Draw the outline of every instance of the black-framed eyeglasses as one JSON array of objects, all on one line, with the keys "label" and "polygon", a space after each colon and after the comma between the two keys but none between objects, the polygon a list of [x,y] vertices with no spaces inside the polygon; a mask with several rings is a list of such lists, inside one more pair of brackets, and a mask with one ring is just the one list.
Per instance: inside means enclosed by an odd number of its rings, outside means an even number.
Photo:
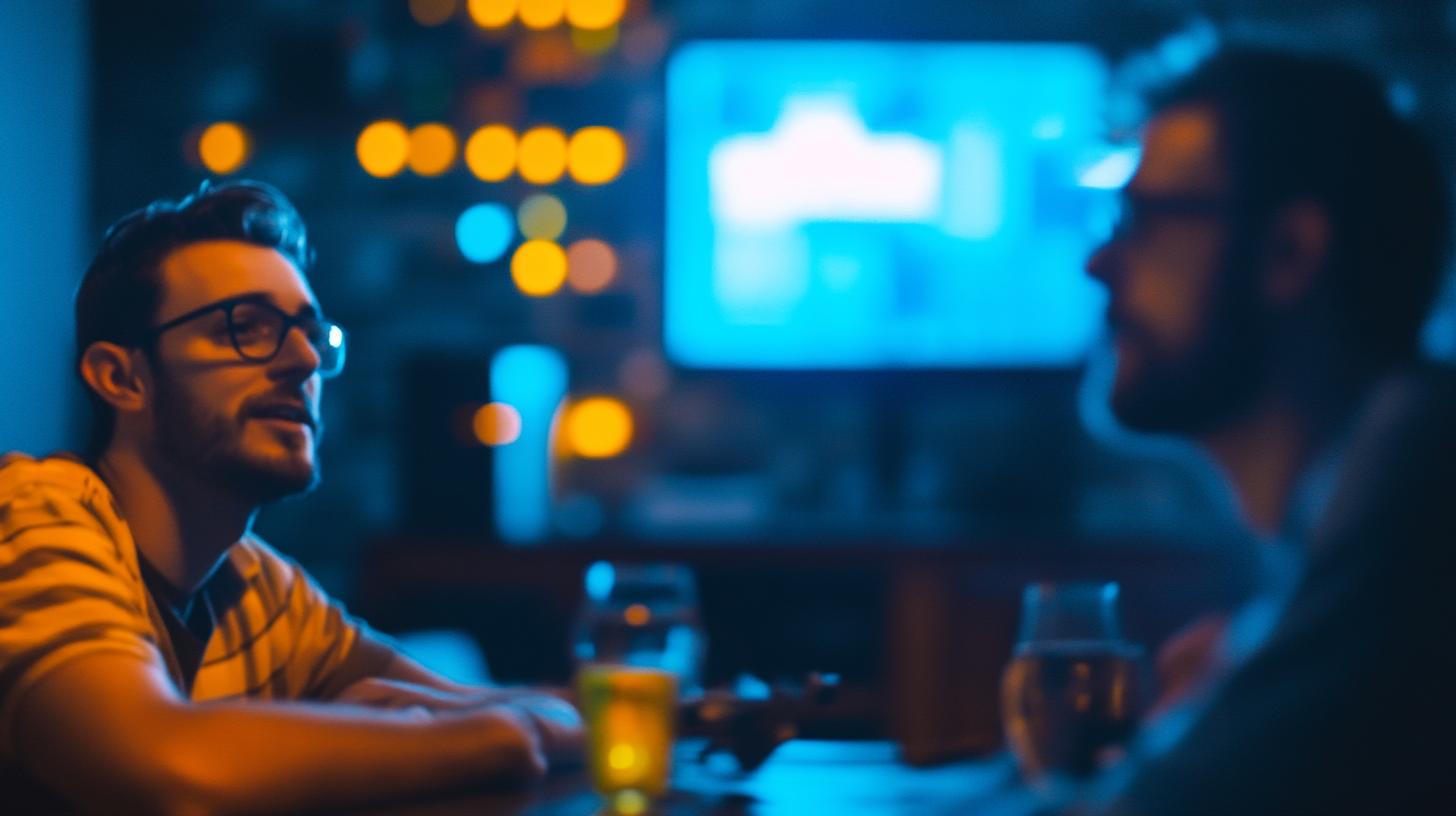
[{"label": "black-framed eyeglasses", "polygon": [[295,315],[289,315],[258,295],[245,295],[215,302],[183,314],[151,329],[147,336],[149,341],[168,330],[216,311],[225,312],[230,343],[241,357],[249,362],[266,363],[275,358],[282,348],[289,332],[295,326],[299,326],[319,357],[318,373],[326,379],[341,373],[345,361],[347,335],[339,325],[321,317],[308,308]]},{"label": "black-framed eyeglasses", "polygon": [[1118,200],[1118,212],[1111,234],[1112,240],[1125,240],[1145,233],[1149,220],[1162,216],[1194,218],[1226,217],[1232,208],[1228,196],[1205,194],[1177,194],[1159,195],[1124,191]]}]

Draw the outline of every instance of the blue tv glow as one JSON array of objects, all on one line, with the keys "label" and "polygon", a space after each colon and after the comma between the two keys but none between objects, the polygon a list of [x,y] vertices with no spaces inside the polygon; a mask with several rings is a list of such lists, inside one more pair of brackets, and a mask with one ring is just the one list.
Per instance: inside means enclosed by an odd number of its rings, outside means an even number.
[{"label": "blue tv glow", "polygon": [[1077,45],[814,41],[696,41],[676,50],[668,65],[666,250],[664,293],[664,341],[669,357],[685,367],[743,369],[1003,368],[1068,366],[1081,360],[1100,328],[1103,293],[1082,271],[1083,261],[1109,220],[1112,193],[1131,171],[1133,156],[1111,149],[1103,140],[1104,63],[1092,50]]}]

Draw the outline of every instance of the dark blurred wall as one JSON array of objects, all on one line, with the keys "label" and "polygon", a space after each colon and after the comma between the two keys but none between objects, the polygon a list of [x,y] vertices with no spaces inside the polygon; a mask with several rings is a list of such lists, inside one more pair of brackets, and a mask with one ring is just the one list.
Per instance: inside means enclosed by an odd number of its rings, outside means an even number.
[{"label": "dark blurred wall", "polygon": [[76,444],[75,397],[70,372],[71,297],[89,247],[86,229],[86,142],[89,95],[86,5],[80,0],[6,3],[0,18],[0,422],[0,451],[20,449],[37,454]]},{"label": "dark blurred wall", "polygon": [[[1395,98],[1440,133],[1456,124],[1456,96],[1449,81],[1456,59],[1456,0],[910,0],[634,0],[616,49],[575,63],[565,30],[477,32],[459,0],[449,21],[430,27],[411,19],[408,0],[230,3],[223,0],[99,0],[91,6],[94,135],[88,250],[102,225],[153,198],[183,195],[208,174],[190,148],[209,122],[235,121],[250,129],[256,149],[237,175],[273,182],[293,198],[309,224],[320,260],[310,277],[325,311],[351,331],[349,369],[325,388],[324,481],[313,495],[266,509],[258,530],[315,571],[329,588],[345,591],[368,542],[440,539],[451,528],[476,548],[491,546],[468,499],[487,492],[457,475],[444,453],[427,454],[410,432],[442,430],[422,418],[446,402],[468,403],[446,376],[428,393],[409,376],[415,361],[468,359],[484,365],[504,346],[547,345],[565,360],[572,395],[621,395],[632,407],[637,436],[624,454],[606,460],[562,459],[553,470],[557,543],[701,542],[977,546],[988,541],[1031,536],[1062,542],[1146,535],[1191,548],[1233,522],[1232,504],[1206,466],[1167,444],[1129,449],[1083,427],[1106,399],[1079,386],[1080,370],[1024,378],[969,371],[820,376],[691,370],[671,365],[661,349],[665,142],[662,60],[675,43],[721,37],[1085,42],[1106,57],[1119,91],[1108,98],[1109,120],[1136,120],[1135,88],[1194,63],[1217,36],[1346,53],[1385,72]],[[479,181],[460,164],[438,176],[370,177],[355,159],[355,139],[368,122],[447,123],[461,136],[490,121],[517,127],[608,125],[626,132],[633,157],[619,180],[603,186]],[[511,209],[543,190],[559,196],[570,214],[563,241],[600,237],[620,251],[617,278],[605,293],[526,297],[511,283],[508,258],[474,264],[456,246],[456,220],[467,207],[488,201]],[[1432,336],[1456,351],[1456,308],[1451,308]],[[526,57],[563,51],[570,70],[544,70]],[[470,461],[485,461],[479,448],[451,451]]]}]

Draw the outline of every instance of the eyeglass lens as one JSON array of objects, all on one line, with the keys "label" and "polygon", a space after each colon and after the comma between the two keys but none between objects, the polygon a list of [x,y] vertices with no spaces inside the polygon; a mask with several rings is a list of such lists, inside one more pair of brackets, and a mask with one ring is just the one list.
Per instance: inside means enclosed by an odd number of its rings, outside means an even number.
[{"label": "eyeglass lens", "polygon": [[275,308],[259,303],[243,302],[234,305],[229,316],[229,325],[233,342],[243,358],[258,361],[270,360],[280,350],[290,325],[296,322],[320,357],[319,370],[323,376],[332,376],[342,368],[344,357],[344,334],[335,324],[312,317],[304,317],[294,320]]}]

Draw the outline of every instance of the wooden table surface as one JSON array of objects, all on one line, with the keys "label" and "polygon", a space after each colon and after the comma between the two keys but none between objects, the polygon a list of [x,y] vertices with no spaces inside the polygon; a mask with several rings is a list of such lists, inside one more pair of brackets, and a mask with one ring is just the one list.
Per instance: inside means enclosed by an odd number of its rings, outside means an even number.
[{"label": "wooden table surface", "polygon": [[[1030,809],[1026,796],[1015,783],[1015,769],[1004,756],[979,760],[965,760],[923,769],[902,764],[895,745],[888,742],[840,742],[797,740],[783,745],[755,774],[734,774],[731,761],[719,756],[705,766],[695,759],[698,743],[688,741],[676,751],[672,792],[647,813],[656,816],[775,816],[831,814],[988,814],[1023,813]],[[583,773],[566,773],[521,792],[471,795],[367,811],[376,814],[421,814],[427,816],[453,816],[457,814],[530,814],[544,816],[605,816],[611,812],[603,799],[592,791]]]}]

